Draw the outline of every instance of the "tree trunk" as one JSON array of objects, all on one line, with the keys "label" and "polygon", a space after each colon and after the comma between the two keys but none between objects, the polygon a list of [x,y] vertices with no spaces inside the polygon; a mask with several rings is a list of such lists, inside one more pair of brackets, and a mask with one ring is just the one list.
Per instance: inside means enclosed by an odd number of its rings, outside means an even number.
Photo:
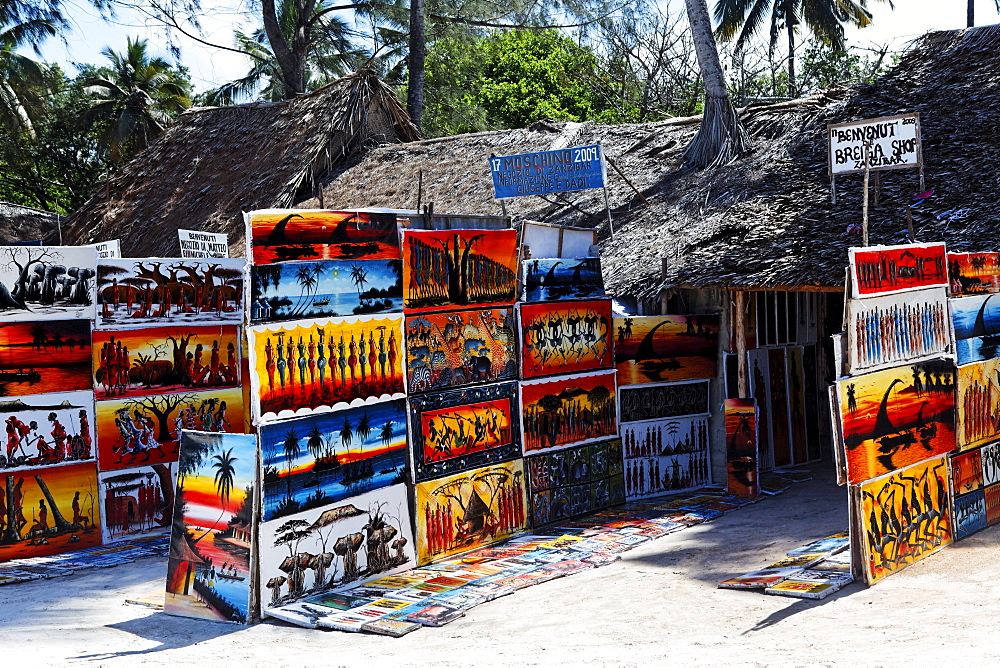
[{"label": "tree trunk", "polygon": [[[286,100],[291,99],[305,92],[305,53],[295,53],[290,47],[282,34],[275,7],[275,0],[262,0],[262,14],[265,33],[279,67]],[[299,16],[298,21],[303,22],[308,20],[309,16]]]},{"label": "tree trunk", "polygon": [[421,126],[421,119],[424,100],[425,60],[426,55],[425,34],[425,15],[424,0],[410,0],[410,23],[408,69],[407,111],[412,123],[419,130]]},{"label": "tree trunk", "polygon": [[788,57],[789,93],[792,98],[798,97],[795,73],[795,53],[794,55],[795,43],[794,30],[795,26],[791,19],[791,14],[786,15],[786,25],[788,45],[789,52]]}]

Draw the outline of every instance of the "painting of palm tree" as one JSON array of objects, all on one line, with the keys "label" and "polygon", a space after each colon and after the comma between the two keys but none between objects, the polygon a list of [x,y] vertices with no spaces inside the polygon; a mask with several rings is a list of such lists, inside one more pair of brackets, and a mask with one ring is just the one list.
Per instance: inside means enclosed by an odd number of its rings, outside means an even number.
[{"label": "painting of palm tree", "polygon": [[352,264],[351,269],[351,279],[354,283],[358,292],[359,302],[364,303],[364,300],[362,296],[362,289],[367,283],[368,272],[361,265]]},{"label": "painting of palm tree", "polygon": [[287,466],[288,474],[286,478],[288,489],[288,498],[290,502],[293,499],[291,487],[292,471],[293,462],[300,454],[300,448],[299,437],[297,433],[294,429],[290,429],[287,433],[284,442],[283,451]]}]

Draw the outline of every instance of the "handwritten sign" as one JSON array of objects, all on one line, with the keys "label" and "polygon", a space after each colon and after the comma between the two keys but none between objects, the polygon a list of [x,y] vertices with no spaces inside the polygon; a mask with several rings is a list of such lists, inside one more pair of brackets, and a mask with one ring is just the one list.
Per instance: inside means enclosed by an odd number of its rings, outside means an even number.
[{"label": "handwritten sign", "polygon": [[120,240],[114,239],[95,244],[94,245],[97,251],[98,259],[100,260],[112,258],[121,258],[120,244]]},{"label": "handwritten sign", "polygon": [[581,147],[489,158],[496,199],[598,188],[605,186],[605,168],[600,144]]},{"label": "handwritten sign", "polygon": [[228,235],[224,233],[215,233],[178,229],[179,240],[182,258],[229,258]]},{"label": "handwritten sign", "polygon": [[914,113],[826,126],[829,139],[829,174],[834,175],[865,172],[865,145],[868,144],[868,165],[870,170],[881,170],[919,167],[922,161],[919,122],[919,114]]}]

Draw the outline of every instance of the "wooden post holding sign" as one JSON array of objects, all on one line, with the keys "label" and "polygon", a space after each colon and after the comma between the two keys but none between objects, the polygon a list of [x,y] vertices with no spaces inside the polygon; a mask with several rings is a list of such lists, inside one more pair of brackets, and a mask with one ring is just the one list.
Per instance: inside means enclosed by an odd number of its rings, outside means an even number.
[{"label": "wooden post holding sign", "polygon": [[182,258],[229,258],[228,237],[227,233],[215,233],[178,229],[179,241]]}]

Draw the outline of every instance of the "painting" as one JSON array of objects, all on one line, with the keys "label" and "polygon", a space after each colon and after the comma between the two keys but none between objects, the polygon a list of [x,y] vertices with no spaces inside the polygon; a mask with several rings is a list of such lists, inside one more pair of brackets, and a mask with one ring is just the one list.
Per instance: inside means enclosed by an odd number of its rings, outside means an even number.
[{"label": "painting", "polygon": [[995,484],[984,488],[984,500],[986,511],[986,519],[988,527],[1000,522],[1000,484]]},{"label": "painting", "polygon": [[248,255],[254,265],[303,260],[379,260],[400,258],[399,237],[395,213],[274,209],[253,211],[246,215],[249,227],[248,239],[250,243]]},{"label": "painting", "polygon": [[189,327],[168,326],[126,330],[100,330],[93,333],[92,360],[96,399],[136,396],[224,387],[238,387],[240,383],[240,335],[238,325],[198,325]]},{"label": "painting", "polygon": [[5,423],[6,439],[0,455],[0,472],[32,468],[53,467],[75,462],[92,461],[95,456],[92,426],[94,422],[94,401],[91,391],[73,392],[26,396],[0,401],[0,417]]},{"label": "painting", "polygon": [[970,295],[1000,292],[1000,253],[993,252],[983,253],[958,253],[948,252],[947,256],[950,291],[951,295]]},{"label": "painting", "polygon": [[521,357],[523,379],[563,373],[575,373],[613,367],[613,360],[609,332],[612,318],[611,300],[603,300],[534,304],[522,304],[519,308],[520,322],[522,334]]},{"label": "painting", "polygon": [[758,475],[757,446],[757,419],[756,404],[753,398],[743,399],[738,398],[724,400],[725,427],[727,454],[727,489],[730,494],[743,498],[754,499],[760,494]]},{"label": "painting", "polygon": [[6,322],[81,319],[93,319],[95,311],[95,278],[97,271],[97,253],[93,247],[45,246],[0,246],[0,317]]},{"label": "painting", "polygon": [[944,288],[932,288],[895,295],[847,300],[848,374],[853,375],[910,362],[940,357],[951,352],[952,346],[947,294]]},{"label": "painting", "polygon": [[860,531],[851,537],[861,554],[861,568],[869,585],[925,557],[952,542],[951,505],[949,496],[947,456],[939,456],[906,467],[864,483],[852,490]]},{"label": "painting", "polygon": [[622,450],[620,438],[599,442],[526,458],[525,465],[528,474],[531,500],[532,523],[536,527],[625,502]]},{"label": "painting", "polygon": [[209,433],[184,430],[180,443],[181,455],[178,471],[168,562],[164,612],[174,615],[246,624],[251,621],[251,556],[254,526],[254,500],[257,493],[257,445],[255,435]]},{"label": "painting", "polygon": [[245,428],[241,388],[225,388],[155,395],[128,397],[98,401],[96,410],[98,454],[100,471],[109,471],[156,463],[167,463],[177,461],[181,431],[185,429],[218,433],[242,433]]},{"label": "painting", "polygon": [[375,490],[331,504],[262,523],[260,529],[261,573],[261,600],[266,614],[268,609],[328,590],[340,590],[380,576],[391,575],[414,567],[416,561],[406,485],[397,484]]},{"label": "painting", "polygon": [[952,487],[955,494],[964,494],[984,487],[984,481],[981,450],[977,449],[971,451],[953,455],[951,459]]},{"label": "painting", "polygon": [[263,482],[262,505],[263,520],[267,521],[339,502],[349,497],[403,482],[406,478],[407,460],[406,401],[397,399],[263,425],[259,431],[263,462]]},{"label": "painting", "polygon": [[217,323],[241,324],[243,320],[243,274],[244,262],[243,258],[183,259],[155,259],[103,259],[97,267],[97,327],[104,329],[132,329],[138,326],[155,325],[178,325]]},{"label": "painting", "polygon": [[260,323],[402,311],[402,261],[398,259],[344,261],[332,260],[255,265],[250,268],[250,323]]},{"label": "painting", "polygon": [[966,450],[981,444],[1000,439],[1000,357],[960,366],[957,370],[957,403],[958,429],[957,442],[960,450]]},{"label": "painting", "polygon": [[372,402],[382,399],[403,397],[404,385],[400,347],[402,339],[402,314],[383,314],[255,326],[247,329],[255,417],[261,423]]},{"label": "painting", "polygon": [[839,409],[844,443],[846,447],[848,480],[853,485],[930,457],[949,452],[955,448],[955,367],[948,361],[937,360],[884,370],[837,381]]},{"label": "painting", "polygon": [[948,279],[945,244],[940,243],[886,246],[873,246],[849,249],[849,268],[853,297],[860,298],[930,287],[948,287]]},{"label": "painting", "polygon": [[567,446],[617,436],[617,431],[615,371],[607,371],[556,378],[521,382],[521,396],[523,436],[522,442],[525,455],[540,450]]},{"label": "painting", "polygon": [[518,394],[518,383],[514,381],[479,387],[456,389],[409,398],[414,480],[418,482],[500,462],[519,456],[521,452]]},{"label": "painting", "polygon": [[793,463],[798,464],[809,460],[806,430],[806,410],[804,389],[803,356],[803,350],[801,346],[788,346],[786,350],[786,375],[788,382],[788,411]]},{"label": "painting", "polygon": [[496,230],[403,231],[403,257],[404,309],[408,311],[443,309],[480,305],[500,305],[513,304],[516,297],[518,272],[517,259],[517,231],[512,229]]},{"label": "painting", "polygon": [[150,465],[98,474],[99,494],[103,520],[103,542],[107,543],[169,531],[172,522],[177,463]]},{"label": "painting", "polygon": [[626,386],[618,388],[619,418],[620,422],[627,422],[692,415],[709,414],[709,392],[710,380],[702,381],[684,381],[675,383]]},{"label": "painting", "polygon": [[989,486],[995,484],[1000,483],[1000,442],[986,445],[979,449],[981,462],[981,467],[984,485]]},{"label": "painting", "polygon": [[626,497],[633,500],[701,486],[711,482],[709,443],[709,416],[697,416],[621,424],[621,435],[624,455]]},{"label": "painting", "polygon": [[407,390],[410,394],[518,378],[514,316],[512,307],[470,311],[432,312],[406,318],[405,326]]},{"label": "painting", "polygon": [[758,433],[758,460],[761,467],[766,469],[773,468],[772,425],[774,412],[771,407],[770,367],[768,361],[768,350],[764,348],[757,348],[747,351],[750,392],[757,405]]},{"label": "painting", "polygon": [[528,503],[523,459],[516,460],[417,484],[415,490],[418,564],[423,565],[442,558],[479,547],[485,547],[521,532],[528,527]]},{"label": "painting", "polygon": [[101,521],[98,497],[97,469],[93,461],[49,468],[0,473],[0,562],[18,559],[51,555],[101,545]]},{"label": "painting", "polygon": [[789,391],[786,362],[787,349],[783,347],[766,349],[766,359],[768,366],[768,377],[770,384],[770,395],[771,441],[774,446],[772,454],[774,467],[786,466],[792,464],[792,435],[790,426],[789,405]]},{"label": "painting", "polygon": [[982,529],[987,527],[987,515],[984,491],[980,489],[969,493],[955,496],[953,513],[954,521],[954,540],[960,540]]},{"label": "painting", "polygon": [[959,297],[950,299],[952,323],[954,331],[956,359],[959,365],[990,359],[1000,356],[1000,299],[995,299],[996,294]]},{"label": "painting", "polygon": [[89,320],[52,320],[37,322],[11,322],[0,325],[0,396],[9,397],[80,390],[91,390],[93,386],[90,369],[91,333]]},{"label": "painting", "polygon": [[600,260],[599,258],[572,259],[532,259],[523,261],[523,271],[524,289],[522,302],[553,302],[568,299],[591,299],[605,296],[605,292]]},{"label": "painting", "polygon": [[613,323],[615,334],[615,363],[621,385],[667,382],[690,379],[715,378],[718,372],[719,338],[719,315],[664,315],[660,316],[635,316],[615,317]]}]

